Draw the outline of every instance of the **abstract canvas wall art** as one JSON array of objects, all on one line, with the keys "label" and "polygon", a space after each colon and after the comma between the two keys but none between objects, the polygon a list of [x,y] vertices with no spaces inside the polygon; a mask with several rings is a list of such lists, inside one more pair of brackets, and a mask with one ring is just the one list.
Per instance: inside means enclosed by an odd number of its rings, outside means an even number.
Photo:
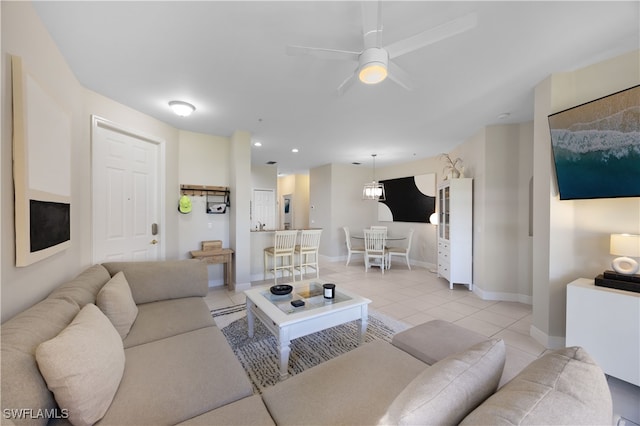
[{"label": "abstract canvas wall art", "polygon": [[415,222],[428,223],[430,215],[435,212],[436,200],[436,174],[424,174],[420,175],[386,180],[379,181],[385,185],[386,201],[378,201],[378,221],[405,222]]},{"label": "abstract canvas wall art", "polygon": [[71,244],[71,119],[69,114],[34,76],[27,72],[20,57],[12,56],[13,107],[13,164],[15,203],[16,267],[26,266],[66,249]]}]

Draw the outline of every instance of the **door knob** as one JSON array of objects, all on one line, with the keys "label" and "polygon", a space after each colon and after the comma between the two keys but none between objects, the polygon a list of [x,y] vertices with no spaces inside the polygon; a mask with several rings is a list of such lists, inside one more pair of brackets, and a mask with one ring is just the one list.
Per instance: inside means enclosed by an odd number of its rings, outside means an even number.
[{"label": "door knob", "polygon": [[154,245],[158,244],[158,241],[155,239],[154,238],[151,242],[152,245]]}]

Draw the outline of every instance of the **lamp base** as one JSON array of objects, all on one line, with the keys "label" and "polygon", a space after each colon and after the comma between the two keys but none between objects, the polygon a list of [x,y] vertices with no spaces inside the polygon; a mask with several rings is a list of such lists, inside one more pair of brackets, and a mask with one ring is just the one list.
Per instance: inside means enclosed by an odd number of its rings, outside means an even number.
[{"label": "lamp base", "polygon": [[595,277],[595,285],[605,287],[621,290],[623,290],[640,293],[640,275],[626,275],[611,271],[605,271],[604,273]]},{"label": "lamp base", "polygon": [[639,264],[634,259],[627,257],[622,256],[617,258],[612,261],[612,268],[620,274],[631,275],[636,274],[639,269]]}]

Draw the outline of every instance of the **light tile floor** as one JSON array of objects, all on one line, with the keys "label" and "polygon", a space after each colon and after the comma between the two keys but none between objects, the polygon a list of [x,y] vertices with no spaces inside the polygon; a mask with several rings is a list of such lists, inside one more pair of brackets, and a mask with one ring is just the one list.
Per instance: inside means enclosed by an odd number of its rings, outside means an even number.
[{"label": "light tile floor", "polygon": [[[546,348],[529,336],[532,314],[531,306],[522,303],[487,301],[479,298],[464,286],[455,286],[451,291],[447,282],[425,268],[413,267],[410,272],[404,263],[394,262],[391,269],[382,274],[377,267],[365,272],[362,259],[355,258],[348,267],[342,262],[320,262],[320,277],[372,300],[371,308],[410,325],[417,325],[433,319],[443,319],[490,337],[501,337],[507,345],[507,364],[505,370],[510,369],[509,377],[503,377],[503,381],[512,377],[532,361],[546,352]],[[630,421],[617,424],[640,424],[640,388],[608,376],[613,397],[615,417],[623,416]],[[218,287],[210,290],[206,300],[211,309],[224,307],[245,302],[244,294],[227,291],[226,287]],[[273,280],[251,282],[252,286],[273,285]],[[314,274],[304,278],[315,278]]]},{"label": "light tile floor", "polygon": [[[546,348],[529,336],[529,330],[531,323],[531,306],[521,303],[489,301],[482,300],[464,286],[456,285],[453,290],[449,289],[448,282],[425,268],[413,267],[410,271],[404,263],[394,262],[391,269],[382,274],[378,267],[365,271],[362,259],[353,259],[349,266],[345,266],[344,262],[320,262],[320,279],[336,283],[338,287],[347,289],[372,300],[370,308],[411,325],[417,325],[435,319],[443,319],[490,337],[500,337],[506,342],[512,371],[515,374],[545,352]],[[236,293],[227,291],[225,287],[212,288],[206,299],[211,309],[237,304],[246,302],[242,292]],[[251,282],[253,286],[273,284],[273,280]],[[289,282],[286,278],[278,282]],[[314,274],[306,278],[315,278]]]}]

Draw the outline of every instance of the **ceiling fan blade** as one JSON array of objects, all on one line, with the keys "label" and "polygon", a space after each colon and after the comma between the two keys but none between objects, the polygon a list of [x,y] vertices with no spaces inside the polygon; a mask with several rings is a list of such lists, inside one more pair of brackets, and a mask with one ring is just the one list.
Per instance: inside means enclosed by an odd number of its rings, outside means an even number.
[{"label": "ceiling fan blade", "polygon": [[363,29],[364,49],[375,47],[381,47],[382,41],[381,37],[382,31],[382,15],[381,17],[382,2],[379,0],[377,1],[363,1],[361,2]]},{"label": "ceiling fan blade", "polygon": [[477,16],[475,12],[458,18],[412,36],[394,43],[384,48],[388,51],[390,59],[397,57],[458,34],[474,28],[477,24]]},{"label": "ceiling fan blade", "polygon": [[358,70],[356,67],[356,70],[348,77],[343,81],[337,89],[338,95],[341,96],[350,88],[357,79],[357,74]]},{"label": "ceiling fan blade", "polygon": [[388,64],[388,77],[393,81],[405,89],[411,91],[414,87],[410,77],[407,73],[394,63],[390,61]]},{"label": "ceiling fan blade", "polygon": [[357,61],[360,54],[360,52],[347,51],[334,49],[310,47],[290,45],[286,45],[286,53],[291,56],[313,56],[325,59],[338,60],[352,60]]}]

